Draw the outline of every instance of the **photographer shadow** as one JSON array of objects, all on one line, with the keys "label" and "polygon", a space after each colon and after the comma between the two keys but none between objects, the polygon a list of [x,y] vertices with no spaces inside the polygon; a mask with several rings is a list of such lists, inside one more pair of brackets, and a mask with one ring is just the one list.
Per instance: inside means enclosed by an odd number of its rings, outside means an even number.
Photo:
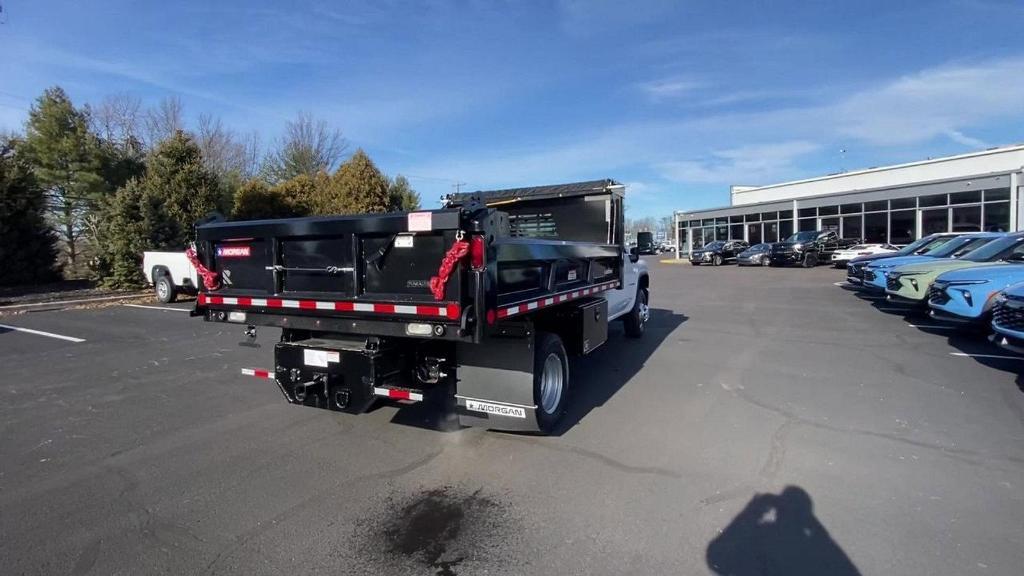
[{"label": "photographer shadow", "polygon": [[774,575],[797,576],[854,576],[860,574],[848,556],[831,537],[826,529],[814,516],[811,499],[807,492],[797,486],[788,486],[779,494],[757,494],[718,537],[711,541],[706,550],[706,561],[711,571],[722,576],[763,576]]}]

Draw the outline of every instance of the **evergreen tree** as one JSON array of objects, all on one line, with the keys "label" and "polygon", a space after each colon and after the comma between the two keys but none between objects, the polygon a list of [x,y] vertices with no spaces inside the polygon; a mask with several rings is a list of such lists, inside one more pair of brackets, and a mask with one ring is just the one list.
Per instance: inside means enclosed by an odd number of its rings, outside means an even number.
[{"label": "evergreen tree", "polygon": [[389,211],[399,211],[406,212],[419,210],[421,206],[419,194],[410,186],[407,178],[401,175],[397,175],[394,179],[390,181],[388,193],[389,197]]},{"label": "evergreen tree", "polygon": [[56,237],[45,221],[46,203],[43,190],[39,185],[27,162],[15,150],[17,142],[6,138],[0,141],[0,264],[0,285],[11,285],[55,280],[57,276],[54,268],[57,251],[55,245]]},{"label": "evergreen tree", "polygon": [[205,166],[199,147],[189,135],[178,130],[171,137],[157,145],[147,159],[147,171],[141,182],[147,194],[163,202],[168,216],[176,225],[180,235],[176,240],[180,248],[193,239],[195,222],[216,211],[226,211],[217,176]]},{"label": "evergreen tree", "polygon": [[67,94],[60,87],[53,87],[44,92],[30,110],[22,152],[33,167],[37,180],[46,192],[50,215],[65,246],[67,259],[73,270],[78,260],[81,237],[85,229],[85,220],[106,188],[101,172],[102,168],[97,139],[90,131],[88,112],[76,109]]},{"label": "evergreen tree", "polygon": [[179,131],[155,147],[147,158],[147,171],[142,177],[131,180],[106,203],[99,236],[99,243],[102,249],[98,270],[106,287],[123,288],[140,285],[143,279],[140,268],[142,252],[146,250],[182,250],[194,237],[194,223],[212,212],[220,209],[221,194],[217,177],[205,167],[199,148],[188,135]]},{"label": "evergreen tree", "polygon": [[300,176],[272,188],[267,186],[262,180],[255,179],[242,184],[235,193],[232,218],[236,220],[246,220],[302,216],[308,214],[309,197],[303,197],[310,193],[312,180],[306,176]]},{"label": "evergreen tree", "polygon": [[362,149],[358,149],[349,160],[343,163],[331,179],[327,194],[318,196],[317,201],[312,207],[314,214],[341,214],[386,212],[389,208],[389,184],[387,179],[378,169]]}]

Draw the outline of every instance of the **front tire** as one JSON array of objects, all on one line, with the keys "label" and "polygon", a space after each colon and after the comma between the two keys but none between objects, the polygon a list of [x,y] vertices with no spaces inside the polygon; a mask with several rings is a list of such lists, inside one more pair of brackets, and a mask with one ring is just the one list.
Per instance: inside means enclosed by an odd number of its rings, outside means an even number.
[{"label": "front tire", "polygon": [[543,332],[537,334],[534,364],[534,394],[537,423],[542,433],[550,434],[563,416],[568,405],[570,386],[568,358],[563,343],[557,335]]},{"label": "front tire", "polygon": [[761,266],[766,267],[770,266],[771,263],[769,258],[766,256],[761,259]]},{"label": "front tire", "polygon": [[645,332],[646,324],[649,319],[649,296],[647,288],[639,288],[635,299],[633,308],[626,316],[624,320],[625,334],[631,338],[639,338],[643,336]]},{"label": "front tire", "polygon": [[814,267],[817,263],[817,258],[816,254],[812,253],[806,253],[803,258],[802,263],[802,267],[806,268],[810,268]]},{"label": "front tire", "polygon": [[723,261],[723,259],[721,255],[714,255],[713,257],[713,261],[712,259],[713,266],[718,266],[722,265]]},{"label": "front tire", "polygon": [[162,303],[171,303],[176,300],[177,294],[175,287],[167,275],[159,276],[154,283],[154,288],[156,299]]}]

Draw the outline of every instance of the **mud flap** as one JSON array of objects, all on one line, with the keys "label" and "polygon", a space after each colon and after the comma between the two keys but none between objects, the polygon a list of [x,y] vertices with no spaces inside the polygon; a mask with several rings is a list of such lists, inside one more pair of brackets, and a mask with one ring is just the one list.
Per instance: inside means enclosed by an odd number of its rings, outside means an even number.
[{"label": "mud flap", "polygon": [[456,409],[461,425],[480,427],[498,430],[540,432],[536,417],[536,405],[534,399],[534,358],[535,336],[532,330],[529,336],[508,338],[492,337],[479,344],[459,344],[457,350],[458,365],[456,391]]}]

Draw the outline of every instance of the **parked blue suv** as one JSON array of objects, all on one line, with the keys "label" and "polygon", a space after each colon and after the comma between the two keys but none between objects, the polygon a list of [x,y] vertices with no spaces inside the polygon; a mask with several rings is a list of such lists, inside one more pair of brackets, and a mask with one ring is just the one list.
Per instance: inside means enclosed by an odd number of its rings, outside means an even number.
[{"label": "parked blue suv", "polygon": [[995,239],[1002,237],[1004,233],[977,232],[964,234],[950,240],[938,248],[924,255],[889,258],[868,264],[864,269],[863,288],[885,292],[887,286],[886,271],[894,267],[926,261],[932,258],[956,258],[972,251]]},{"label": "parked blue suv", "polygon": [[[1014,233],[999,241],[1000,246],[1004,244],[1009,250],[1002,249],[1000,263],[991,262],[974,267],[958,269],[940,274],[932,283],[929,291],[928,300],[931,317],[956,323],[985,325],[989,324],[992,308],[999,293],[1010,286],[1024,281],[1024,233]],[[991,247],[995,248],[996,242],[981,249],[987,250]]]},{"label": "parked blue suv", "polygon": [[996,333],[995,342],[1005,348],[1020,353],[1024,353],[1024,282],[1010,287],[997,295],[993,309],[993,316],[992,327]]}]

